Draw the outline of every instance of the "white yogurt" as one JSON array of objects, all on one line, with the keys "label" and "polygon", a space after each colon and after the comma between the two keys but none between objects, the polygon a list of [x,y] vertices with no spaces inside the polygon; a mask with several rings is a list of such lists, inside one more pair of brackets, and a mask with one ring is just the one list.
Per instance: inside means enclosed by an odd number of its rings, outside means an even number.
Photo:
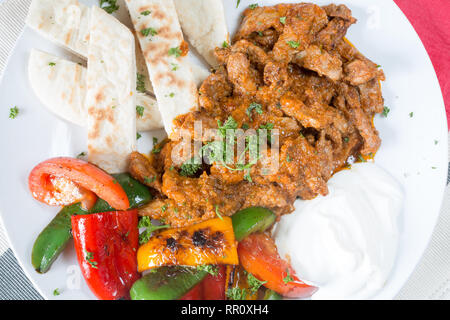
[{"label": "white yogurt", "polygon": [[352,169],[339,172],[329,182],[329,195],[325,197],[320,196],[313,200],[305,201],[300,200],[295,203],[296,210],[292,214],[283,216],[274,229],[274,236],[280,255],[290,261],[299,278],[320,288],[312,299],[365,299],[373,297],[384,285],[393,267],[396,258],[399,236],[398,219],[401,214],[404,196],[403,192],[397,181],[373,163],[353,164]]}]

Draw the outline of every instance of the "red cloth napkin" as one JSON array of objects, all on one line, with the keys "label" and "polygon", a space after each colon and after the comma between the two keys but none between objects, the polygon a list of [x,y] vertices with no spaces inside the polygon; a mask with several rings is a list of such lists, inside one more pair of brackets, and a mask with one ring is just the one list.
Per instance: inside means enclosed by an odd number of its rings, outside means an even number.
[{"label": "red cloth napkin", "polygon": [[419,35],[432,61],[438,77],[446,106],[447,119],[450,129],[450,0],[394,0],[409,20]]}]

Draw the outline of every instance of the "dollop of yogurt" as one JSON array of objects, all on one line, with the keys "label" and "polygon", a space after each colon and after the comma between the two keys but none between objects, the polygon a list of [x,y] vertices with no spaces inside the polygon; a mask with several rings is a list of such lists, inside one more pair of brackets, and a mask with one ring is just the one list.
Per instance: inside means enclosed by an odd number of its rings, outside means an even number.
[{"label": "dollop of yogurt", "polygon": [[369,299],[382,289],[391,272],[396,258],[399,238],[399,217],[402,211],[404,193],[398,182],[386,172],[373,163],[353,164],[352,169],[339,172],[329,182],[329,195],[325,197],[320,196],[308,201],[298,200],[295,204],[295,212],[281,217],[273,232],[280,256],[286,258],[291,264],[299,278],[308,283],[316,285],[319,289],[311,299]]}]

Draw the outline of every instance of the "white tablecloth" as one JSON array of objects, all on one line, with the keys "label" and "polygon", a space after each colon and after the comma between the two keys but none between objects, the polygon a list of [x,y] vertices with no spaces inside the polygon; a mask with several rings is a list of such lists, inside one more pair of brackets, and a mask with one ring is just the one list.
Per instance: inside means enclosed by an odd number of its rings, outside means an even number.
[{"label": "white tablecloth", "polygon": [[[439,221],[430,244],[422,260],[407,283],[398,295],[396,299],[450,299],[450,187],[447,188]],[[2,226],[0,224],[0,299],[42,299],[20,268],[10,248]],[[24,20],[31,0],[0,0],[0,75],[5,66],[9,55],[24,26]]]}]

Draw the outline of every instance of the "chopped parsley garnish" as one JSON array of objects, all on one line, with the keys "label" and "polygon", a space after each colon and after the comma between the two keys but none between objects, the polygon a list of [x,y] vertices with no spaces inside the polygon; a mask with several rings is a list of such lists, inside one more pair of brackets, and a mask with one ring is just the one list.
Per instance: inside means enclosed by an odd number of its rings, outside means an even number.
[{"label": "chopped parsley garnish", "polygon": [[287,44],[291,47],[295,49],[299,48],[300,44],[299,42],[295,41],[287,41]]},{"label": "chopped parsley garnish", "polygon": [[284,26],[286,23],[286,21],[287,17],[280,17],[280,21]]},{"label": "chopped parsley garnish", "polygon": [[344,142],[347,143],[349,142],[349,138],[348,137],[344,137]]},{"label": "chopped parsley garnish", "polygon": [[179,65],[174,63],[171,63],[172,69],[172,71],[177,71],[179,67]]},{"label": "chopped parsley garnish", "polygon": [[213,276],[217,276],[219,272],[219,268],[217,266],[213,265],[200,265],[195,268],[199,271],[203,271],[207,272]]},{"label": "chopped parsley garnish", "polygon": [[142,30],[141,29],[141,34],[146,37],[150,35],[153,36],[157,35],[158,33],[156,29],[149,27],[150,28],[146,28]]},{"label": "chopped parsley garnish", "polygon": [[414,115],[414,114],[412,111],[409,115],[411,119]]},{"label": "chopped parsley garnish", "polygon": [[186,162],[181,165],[181,168],[180,175],[187,177],[190,177],[194,176],[197,171],[201,168],[201,164],[197,163],[195,163],[195,158],[193,158],[186,161]]},{"label": "chopped parsley garnish", "polygon": [[153,147],[155,147],[158,143],[158,138],[154,137],[153,138]]},{"label": "chopped parsley garnish", "polygon": [[359,155],[359,160],[362,162],[367,162],[367,160],[361,155]]},{"label": "chopped parsley garnish", "polygon": [[224,41],[222,45],[222,48],[228,48],[229,46],[228,42],[226,41]]},{"label": "chopped parsley garnish", "polygon": [[142,244],[147,243],[150,238],[153,232],[162,229],[170,228],[170,225],[164,225],[156,226],[158,225],[153,225],[152,222],[151,218],[147,216],[145,216],[140,219],[138,224],[138,228],[145,228],[145,229],[139,236],[139,243]]},{"label": "chopped parsley garnish", "polygon": [[138,140],[143,136],[139,133],[137,133],[136,136],[136,140]]},{"label": "chopped parsley garnish", "polygon": [[385,106],[382,113],[382,116],[387,117],[390,111],[390,108],[386,107],[388,106]]},{"label": "chopped parsley garnish", "polygon": [[53,62],[51,62],[50,61],[49,66],[54,66],[57,64]]},{"label": "chopped parsley garnish", "polygon": [[248,108],[247,107],[246,113],[251,121],[253,121],[252,118],[252,111],[254,110],[259,114],[261,115],[263,113],[262,106],[260,104],[253,102],[253,104],[252,102]]},{"label": "chopped parsley garnish", "polygon": [[182,52],[179,47],[173,47],[175,48],[170,48],[168,53],[170,57],[171,56],[175,56],[177,58],[181,56]]},{"label": "chopped parsley garnish", "polygon": [[264,36],[263,32],[259,31],[258,32],[257,31],[258,35],[262,37],[263,36]]},{"label": "chopped parsley garnish", "polygon": [[289,153],[286,157],[286,161],[290,163],[291,161],[292,163],[292,160],[289,155]]},{"label": "chopped parsley garnish", "polygon": [[169,205],[167,204],[166,204],[161,207],[161,211],[164,212],[166,211]]},{"label": "chopped parsley garnish", "polygon": [[249,273],[247,277],[247,281],[249,286],[250,294],[252,295],[256,293],[262,285],[263,285],[268,282],[266,281],[261,281],[256,278],[253,274]]},{"label": "chopped parsley garnish", "polygon": [[15,119],[19,113],[19,110],[17,106],[16,106],[12,108],[10,108],[9,118],[11,119]]},{"label": "chopped parsley garnish", "polygon": [[289,270],[290,269],[286,269],[287,274],[285,278],[283,280],[284,283],[287,284],[290,282],[293,282],[294,280],[291,276]]},{"label": "chopped parsley garnish", "polygon": [[140,13],[142,14],[140,15],[147,16],[151,14],[151,11],[150,10],[146,10]]},{"label": "chopped parsley garnish", "polygon": [[139,92],[144,93],[146,92],[145,83],[145,76],[141,74],[137,73],[137,85],[136,90]]},{"label": "chopped parsley garnish", "polygon": [[140,118],[141,117],[144,115],[144,110],[145,110],[143,106],[138,106],[140,105],[136,106],[136,111]]},{"label": "chopped parsley garnish", "polygon": [[174,94],[173,92],[169,94],[168,97],[173,98],[175,96],[175,92]]},{"label": "chopped parsley garnish", "polygon": [[246,296],[247,296],[247,292],[245,288],[234,287],[232,288],[227,290],[226,293],[227,298],[228,298],[231,300],[245,300]]},{"label": "chopped parsley garnish", "polygon": [[81,152],[81,153],[77,155],[78,160],[79,159],[86,156],[86,152]]},{"label": "chopped parsley garnish", "polygon": [[218,122],[218,130],[220,135],[222,135],[222,137],[226,137],[227,130],[234,130],[238,128],[238,125],[234,118],[230,116],[225,122],[222,126],[220,119]]},{"label": "chopped parsley garnish", "polygon": [[146,184],[150,184],[154,182],[155,182],[156,178],[154,175],[153,177],[149,178],[151,177],[146,177],[145,176],[144,181]]},{"label": "chopped parsley garnish", "polygon": [[53,291],[53,295],[55,296],[59,296],[60,294],[60,292],[58,288],[57,288]]},{"label": "chopped parsley garnish", "polygon": [[440,142],[438,140],[434,140],[434,144],[436,145]]},{"label": "chopped parsley garnish", "polygon": [[271,139],[271,131],[274,127],[274,124],[270,123],[266,123],[268,124],[262,125],[261,124],[260,129],[267,130],[267,140],[270,144],[272,142]]},{"label": "chopped parsley garnish", "polygon": [[116,4],[117,0],[100,0],[100,8],[104,9],[107,13],[111,14],[119,9],[119,6]]},{"label": "chopped parsley garnish", "polygon": [[249,8],[253,10],[257,8],[259,5],[257,3],[249,5]]},{"label": "chopped parsley garnish", "polygon": [[237,0],[237,3],[236,8],[238,8],[240,4],[241,0]]},{"label": "chopped parsley garnish", "polygon": [[163,147],[154,147],[152,151],[153,154],[157,154],[161,152],[162,148]]},{"label": "chopped parsley garnish", "polygon": [[216,214],[222,221],[223,219],[223,218],[219,210],[219,206],[217,205],[216,204],[215,209]]},{"label": "chopped parsley garnish", "polygon": [[243,123],[245,124],[242,124],[242,129],[246,130],[249,129],[249,125],[247,123]]},{"label": "chopped parsley garnish", "polygon": [[99,264],[97,262],[93,260],[94,257],[92,252],[90,252],[86,251],[85,254],[85,258],[89,264],[90,264],[92,268],[98,269],[97,265]]}]

